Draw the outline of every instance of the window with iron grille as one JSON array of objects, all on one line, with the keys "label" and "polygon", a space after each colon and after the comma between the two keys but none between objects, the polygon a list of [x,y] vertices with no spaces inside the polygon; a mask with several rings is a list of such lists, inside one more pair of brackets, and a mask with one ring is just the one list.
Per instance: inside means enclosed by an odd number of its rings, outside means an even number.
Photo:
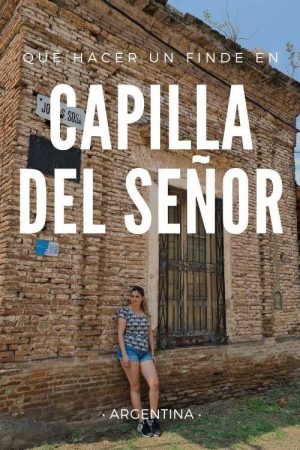
[{"label": "window with iron grille", "polygon": [[177,206],[169,207],[169,223],[181,223],[181,234],[168,235],[160,234],[159,258],[160,262],[159,281],[158,348],[169,348],[183,346],[226,343],[225,307],[224,269],[222,199],[216,199],[216,234],[206,234],[202,219],[198,207],[196,234],[187,234],[186,213],[186,191],[171,188],[170,193],[177,195]]}]

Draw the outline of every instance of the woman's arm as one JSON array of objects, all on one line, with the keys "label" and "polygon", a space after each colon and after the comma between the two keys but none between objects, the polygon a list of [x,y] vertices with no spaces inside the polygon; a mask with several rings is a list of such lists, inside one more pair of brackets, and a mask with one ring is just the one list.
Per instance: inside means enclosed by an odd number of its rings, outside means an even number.
[{"label": "woman's arm", "polygon": [[150,351],[153,357],[154,357],[154,350],[155,352],[154,345],[154,337],[151,324],[151,319],[149,319],[149,324],[148,335]]},{"label": "woman's arm", "polygon": [[124,335],[126,328],[126,319],[119,317],[118,320],[118,341],[119,345],[122,355],[122,364],[126,365],[124,366],[129,366],[130,361],[127,356],[124,339]]}]

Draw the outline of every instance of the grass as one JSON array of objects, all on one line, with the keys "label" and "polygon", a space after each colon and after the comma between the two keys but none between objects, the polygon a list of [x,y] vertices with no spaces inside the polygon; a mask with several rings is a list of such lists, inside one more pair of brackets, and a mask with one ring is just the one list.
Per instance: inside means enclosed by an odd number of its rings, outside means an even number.
[{"label": "grass", "polygon": [[82,429],[75,429],[68,433],[64,440],[45,444],[40,447],[33,447],[37,450],[69,450],[73,449],[84,450],[111,449],[119,450],[144,449],[183,450],[206,449],[223,449],[272,450],[276,449],[293,450],[300,449],[300,394],[299,383],[294,382],[268,391],[263,394],[225,400],[198,406],[190,406],[195,419],[177,420],[165,420],[161,422],[164,432],[162,437],[147,439],[139,437],[135,431],[135,424],[131,421],[102,422],[93,427]]}]

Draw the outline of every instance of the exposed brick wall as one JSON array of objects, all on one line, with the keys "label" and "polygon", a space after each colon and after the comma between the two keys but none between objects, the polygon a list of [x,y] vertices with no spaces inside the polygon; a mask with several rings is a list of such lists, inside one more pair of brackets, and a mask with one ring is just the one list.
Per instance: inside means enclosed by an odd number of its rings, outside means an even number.
[{"label": "exposed brick wall", "polygon": [[[160,352],[158,359],[158,366],[161,388],[160,407],[178,407],[262,391],[299,375],[299,356],[300,344],[299,339],[277,343],[271,338],[263,343],[235,344],[224,347],[207,347],[188,349],[178,349]],[[24,415],[32,418],[45,419],[81,419],[101,417],[103,413],[109,415],[113,409],[130,405],[129,390],[121,368],[113,355],[103,355],[97,358],[84,360],[80,359],[28,363],[7,369],[1,373],[0,394],[1,411],[15,417]],[[146,389],[143,389],[144,408],[147,404]],[[289,351],[292,344],[293,354]]]},{"label": "exposed brick wall", "polygon": [[296,189],[297,207],[297,220],[298,238],[299,243],[300,241],[300,188],[298,185]]},{"label": "exposed brick wall", "polygon": [[[67,60],[61,66],[52,63],[28,65],[20,61],[23,52],[82,52],[86,55],[94,51],[134,51],[144,60],[149,52],[163,51],[161,43],[100,1],[79,2],[64,0],[65,7],[59,8],[55,3],[44,0],[23,0],[14,14],[9,15],[1,36],[7,43],[2,52],[0,78],[6,87],[1,99],[3,122],[1,119],[1,178],[0,183],[1,217],[0,291],[1,323],[0,359],[7,386],[14,386],[12,396],[2,391],[3,411],[52,415],[79,415],[121,404],[125,401],[124,378],[111,354],[116,342],[116,312],[119,306],[126,303],[129,284],[137,283],[147,286],[148,237],[126,233],[123,216],[134,209],[125,189],[125,178],[130,169],[139,166],[154,170],[160,167],[191,167],[191,154],[167,151],[167,139],[163,139],[163,150],[154,153],[149,150],[147,123],[149,112],[149,85],[159,83],[164,85],[180,83],[182,111],[181,128],[194,139],[195,135],[193,94],[196,84],[207,83],[209,92],[209,138],[222,140],[228,91],[204,72],[191,66],[188,71],[185,62],[179,56],[175,65],[96,63],[76,65]],[[292,129],[250,102],[249,113],[255,151],[243,151],[237,140],[229,153],[215,152],[210,165],[222,172],[231,167],[241,167],[248,173],[250,210],[249,227],[244,234],[231,237],[231,294],[226,296],[226,317],[229,341],[228,346],[167,351],[161,353],[160,366],[164,402],[171,405],[173,397],[183,403],[193,397],[197,400],[219,396],[223,388],[229,394],[250,390],[292,375],[299,362],[300,298],[293,150],[296,135]],[[35,114],[36,94],[49,95],[55,85],[63,81],[75,87],[79,107],[85,108],[89,84],[104,84],[114,151],[102,151],[99,140],[94,140],[91,150],[82,152],[82,168],[94,168],[94,218],[96,223],[106,223],[106,236],[82,235],[82,184],[66,182],[66,193],[74,196],[74,206],[66,215],[67,221],[77,222],[79,231],[77,235],[53,235],[53,178],[47,177],[49,210],[46,230],[34,235],[19,235],[19,169],[26,166],[30,133],[50,138],[49,125]],[[130,2],[115,0],[115,4],[145,27],[184,52],[193,49],[200,51],[229,45],[207,27],[188,18],[180,19],[160,6],[149,14],[146,1]],[[257,236],[255,225],[255,172],[258,167],[269,168],[273,165],[283,178],[284,194],[280,204],[284,235],[276,237],[281,289],[283,293],[283,310],[274,310],[273,299],[276,277],[273,235]],[[214,65],[213,72],[232,84],[244,83],[248,96],[292,123],[299,111],[296,97],[283,77],[269,78],[268,68],[253,70],[250,63],[239,67]],[[132,83],[142,88],[146,98],[146,119],[139,125],[129,128],[130,149],[126,152],[116,151],[116,91],[119,83]],[[37,257],[34,253],[35,238],[57,240],[62,251],[58,258]],[[263,337],[294,337],[292,349],[289,341],[265,347]],[[207,383],[214,386],[209,394],[201,372],[205,370]],[[162,113],[164,123],[167,116],[167,102],[165,98]],[[80,148],[80,131],[75,145]],[[78,393],[74,399],[74,385]]]},{"label": "exposed brick wall", "polygon": [[[0,182],[0,232],[1,236],[0,243],[0,307],[1,327],[0,336],[5,329],[8,333],[12,333],[15,322],[13,316],[19,313],[14,307],[7,295],[7,288],[9,284],[9,276],[12,272],[8,255],[12,239],[11,232],[11,226],[14,219],[11,200],[14,187],[13,183],[14,165],[14,158],[18,136],[19,114],[19,107],[21,99],[22,86],[20,56],[23,46],[22,32],[20,34],[21,18],[17,14],[4,28],[4,35],[0,42],[0,158],[0,169],[1,173]],[[8,344],[16,341],[12,334],[7,334],[4,339],[0,339],[0,358],[3,362],[10,360],[14,354],[13,350],[8,347]],[[4,299],[8,302],[4,305]]]}]

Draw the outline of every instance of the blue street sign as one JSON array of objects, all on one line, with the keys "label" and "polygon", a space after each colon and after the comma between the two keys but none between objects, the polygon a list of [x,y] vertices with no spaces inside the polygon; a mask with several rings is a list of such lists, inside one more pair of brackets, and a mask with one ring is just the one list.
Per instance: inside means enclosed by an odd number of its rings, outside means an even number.
[{"label": "blue street sign", "polygon": [[43,240],[38,240],[37,239],[35,248],[36,254],[36,255],[43,256],[41,255],[50,256],[58,256],[59,254],[59,244],[60,243],[51,241]]}]

